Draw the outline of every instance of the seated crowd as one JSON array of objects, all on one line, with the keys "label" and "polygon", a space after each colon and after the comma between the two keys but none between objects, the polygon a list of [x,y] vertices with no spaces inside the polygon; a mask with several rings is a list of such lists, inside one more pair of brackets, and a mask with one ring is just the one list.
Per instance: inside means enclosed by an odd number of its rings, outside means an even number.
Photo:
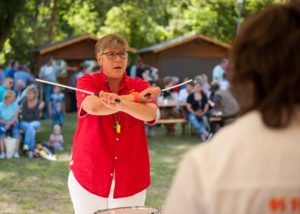
[{"label": "seated crowd", "polygon": [[[186,118],[189,123],[191,123],[192,127],[199,133],[201,142],[205,141],[211,137],[218,129],[226,124],[230,119],[234,119],[236,117],[239,110],[239,104],[229,90],[230,84],[226,78],[226,72],[223,76],[225,78],[221,80],[215,79],[209,85],[207,76],[204,74],[194,77],[192,82],[189,82],[179,88],[175,88],[169,91],[163,92],[161,97],[158,97],[157,101],[159,105],[164,106],[173,103],[173,107],[164,108],[160,108],[161,119],[170,118]],[[179,83],[179,78],[170,76],[163,78],[164,88],[171,87]],[[174,134],[174,124],[165,124],[166,128],[167,134]],[[182,82],[189,80],[186,77]]]},{"label": "seated crowd", "polygon": [[[31,158],[37,156],[36,137],[36,133],[41,126],[40,119],[43,113],[45,107],[45,103],[39,96],[39,88],[34,82],[34,78],[30,71],[23,69],[27,66],[18,66],[18,62],[12,62],[8,69],[4,73],[4,77],[1,85],[0,86],[0,159],[5,159],[8,148],[7,143],[11,143],[10,136],[14,139],[15,144],[12,158],[19,158],[19,151],[20,143],[22,143],[22,150]],[[51,93],[51,97],[48,108],[51,112],[50,113],[53,123],[54,133],[60,133],[61,126],[63,125],[64,103],[64,95],[61,93],[59,88],[55,88]],[[53,148],[53,152],[58,151],[63,151],[62,142],[63,144],[63,138],[56,139],[56,134],[51,134],[49,138],[48,147]],[[60,145],[56,145],[58,141]]]},{"label": "seated crowd", "polygon": [[[14,158],[19,158],[19,146],[21,142],[22,148],[30,158],[35,157],[36,147],[36,133],[41,126],[40,120],[41,116],[52,120],[53,134],[49,137],[47,145],[52,152],[65,150],[62,146],[63,138],[58,137],[60,132],[64,122],[64,115],[66,110],[65,103],[65,94],[61,92],[60,88],[45,84],[41,87],[33,83],[35,79],[31,73],[27,65],[19,65],[17,61],[12,61],[2,74],[3,78],[0,78],[0,159],[4,159],[6,150],[5,142],[6,137],[10,136],[15,139]],[[158,104],[165,104],[174,102],[185,104],[166,109],[160,108],[160,114],[162,119],[178,118],[185,118],[199,134],[200,141],[203,142],[210,138],[218,129],[226,124],[226,119],[235,117],[239,109],[239,104],[229,91],[230,84],[225,71],[229,60],[223,59],[221,64],[216,66],[212,73],[213,82],[209,84],[207,76],[204,74],[196,76],[193,80],[187,84],[162,93],[157,99]],[[140,59],[138,61],[137,66],[127,74],[133,77],[139,77],[147,81],[154,87],[159,82],[158,69],[150,66],[145,66]],[[46,64],[40,68],[39,78],[50,81],[45,74],[51,69],[54,74],[53,81],[56,82],[56,76],[59,69],[56,72],[52,63],[53,59],[50,57],[46,59]],[[77,79],[81,77],[84,73],[98,72],[101,68],[97,67],[90,72],[86,66],[82,66],[82,71],[75,71],[74,67],[67,67],[75,72],[70,79],[70,85],[76,87]],[[178,77],[168,76],[162,80],[162,88],[172,87],[180,82]],[[73,91],[69,92],[72,110],[76,110],[76,97]],[[165,124],[167,133],[171,135],[175,132],[174,124]],[[152,128],[147,127],[148,135],[152,133]],[[188,77],[182,80],[182,82],[187,81]],[[211,118],[217,118],[217,120],[211,120]]]}]

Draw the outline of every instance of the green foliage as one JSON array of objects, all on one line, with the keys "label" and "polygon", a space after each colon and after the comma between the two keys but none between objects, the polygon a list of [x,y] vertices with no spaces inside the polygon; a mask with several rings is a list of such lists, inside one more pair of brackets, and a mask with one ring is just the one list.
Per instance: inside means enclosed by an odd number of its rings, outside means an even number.
[{"label": "green foliage", "polygon": [[210,32],[215,30],[211,27],[216,25],[217,13],[209,8],[209,7],[198,4],[190,4],[184,8],[180,8],[174,7],[170,9],[171,19],[168,28],[172,33],[172,37],[176,37],[182,35],[196,32],[200,32],[204,34],[213,34]]},{"label": "green foliage", "polygon": [[168,32],[161,26],[154,22],[151,16],[148,15],[148,12],[146,12],[137,8],[130,4],[124,3],[118,7],[114,7],[108,12],[106,17],[105,24],[100,30],[99,35],[110,33],[116,33],[124,36],[128,41],[130,45],[136,48],[139,48],[165,40],[168,36]]},{"label": "green foliage", "polygon": [[[137,48],[141,48],[162,42],[169,39],[196,32],[230,43],[236,34],[237,29],[238,13],[237,0],[122,0],[34,0],[28,0],[24,1],[14,0],[1,0],[0,5],[0,58],[1,62],[16,59],[22,62],[33,61],[33,50],[37,47],[76,35],[89,33],[100,36],[109,33],[117,33],[124,36],[129,42],[130,46]],[[269,5],[280,2],[280,0],[244,0],[241,21],[247,17]],[[5,41],[7,45],[5,49],[2,48]],[[7,47],[11,47],[9,52]]]},{"label": "green foliage", "polygon": [[[67,10],[63,10],[59,11],[59,17],[62,17],[59,21],[63,24],[68,26],[71,31],[65,31],[66,36],[76,35],[86,33],[95,34],[97,30],[98,27],[100,27],[97,22],[98,22],[98,15],[94,7],[93,1],[89,0],[79,0],[75,1],[71,1],[72,3],[69,8],[64,8]],[[58,30],[60,30],[64,33],[64,28],[62,28]]]},{"label": "green foliage", "polygon": [[12,0],[1,0],[0,3],[0,49],[1,49],[4,43],[4,42],[9,34],[11,29],[12,29],[15,19],[15,18],[23,9],[24,1]]}]

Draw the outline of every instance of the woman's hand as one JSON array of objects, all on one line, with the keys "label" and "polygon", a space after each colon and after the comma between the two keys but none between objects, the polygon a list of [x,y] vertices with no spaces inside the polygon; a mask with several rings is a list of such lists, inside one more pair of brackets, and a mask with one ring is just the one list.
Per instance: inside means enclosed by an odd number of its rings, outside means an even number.
[{"label": "woman's hand", "polygon": [[8,130],[11,126],[12,124],[9,122],[8,121],[5,125],[5,129],[7,129]]},{"label": "woman's hand", "polygon": [[198,117],[202,117],[204,114],[204,112],[200,109],[198,109],[195,113]]},{"label": "woman's hand", "polygon": [[119,95],[115,94],[116,93],[112,93],[101,91],[100,90],[99,97],[100,99],[103,104],[109,108],[110,108],[114,109],[119,110],[119,104],[118,99],[119,101],[121,100]]},{"label": "woman's hand", "polygon": [[45,104],[42,100],[39,105],[38,109],[41,110],[44,108]]},{"label": "woman's hand", "polygon": [[146,89],[141,92],[140,91],[139,98],[139,102],[141,103],[145,103],[150,102],[154,100],[155,100],[156,97],[160,95],[161,91],[162,90],[158,87],[150,87]]}]

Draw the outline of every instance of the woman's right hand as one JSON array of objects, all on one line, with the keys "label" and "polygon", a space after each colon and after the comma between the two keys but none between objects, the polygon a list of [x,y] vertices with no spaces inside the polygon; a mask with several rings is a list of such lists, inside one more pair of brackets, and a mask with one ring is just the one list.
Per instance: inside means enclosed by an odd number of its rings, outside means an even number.
[{"label": "woman's right hand", "polygon": [[42,100],[39,105],[38,109],[42,110],[44,108],[45,104]]},{"label": "woman's right hand", "polygon": [[141,103],[145,103],[150,102],[156,99],[156,97],[160,95],[161,91],[162,90],[158,87],[150,87],[146,89],[141,92],[140,91],[139,98],[139,102]]}]

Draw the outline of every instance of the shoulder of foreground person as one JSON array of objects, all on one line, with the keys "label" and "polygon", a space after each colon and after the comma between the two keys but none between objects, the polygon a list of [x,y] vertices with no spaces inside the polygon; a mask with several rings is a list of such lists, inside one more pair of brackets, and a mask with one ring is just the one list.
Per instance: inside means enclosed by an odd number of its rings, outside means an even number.
[{"label": "shoulder of foreground person", "polygon": [[287,128],[277,129],[273,129],[268,127],[264,124],[258,111],[252,111],[239,118],[237,121],[223,128],[209,141],[199,145],[194,148],[185,155],[184,161],[192,162],[197,169],[201,168],[204,172],[209,174],[216,166],[221,167],[226,161],[232,162],[233,160],[238,161],[249,158],[258,152],[266,151],[270,151],[270,148],[281,147],[283,142],[290,142],[289,145],[291,148],[298,145],[298,140],[300,136],[299,127],[300,129],[300,119],[295,119]]},{"label": "shoulder of foreground person", "polygon": [[252,135],[255,130],[259,130],[261,131],[264,129],[268,129],[263,123],[261,119],[260,113],[256,111],[252,111],[237,119],[235,122],[224,127],[214,135],[212,139],[195,147],[193,150],[188,153],[189,154],[207,147],[211,147],[211,145],[219,144],[218,145],[218,146],[222,145],[231,144],[235,141],[237,140],[244,139],[248,135]]},{"label": "shoulder of foreground person", "polygon": [[[210,141],[201,144],[195,147],[186,153],[182,161],[186,161],[191,163],[191,167],[195,167],[197,170],[201,168],[202,173],[206,174],[209,178],[209,175],[213,170],[217,166],[221,167],[222,163],[225,163],[228,158],[233,158],[233,156],[240,156],[243,152],[247,152],[248,148],[258,147],[266,132],[271,132],[271,134],[276,131],[270,129],[264,125],[261,119],[260,113],[256,111],[252,111],[241,117],[236,121],[232,124],[228,125],[224,127],[218,132],[215,135]],[[268,145],[263,145],[261,146],[265,147]],[[261,138],[258,140],[256,139]]]}]

